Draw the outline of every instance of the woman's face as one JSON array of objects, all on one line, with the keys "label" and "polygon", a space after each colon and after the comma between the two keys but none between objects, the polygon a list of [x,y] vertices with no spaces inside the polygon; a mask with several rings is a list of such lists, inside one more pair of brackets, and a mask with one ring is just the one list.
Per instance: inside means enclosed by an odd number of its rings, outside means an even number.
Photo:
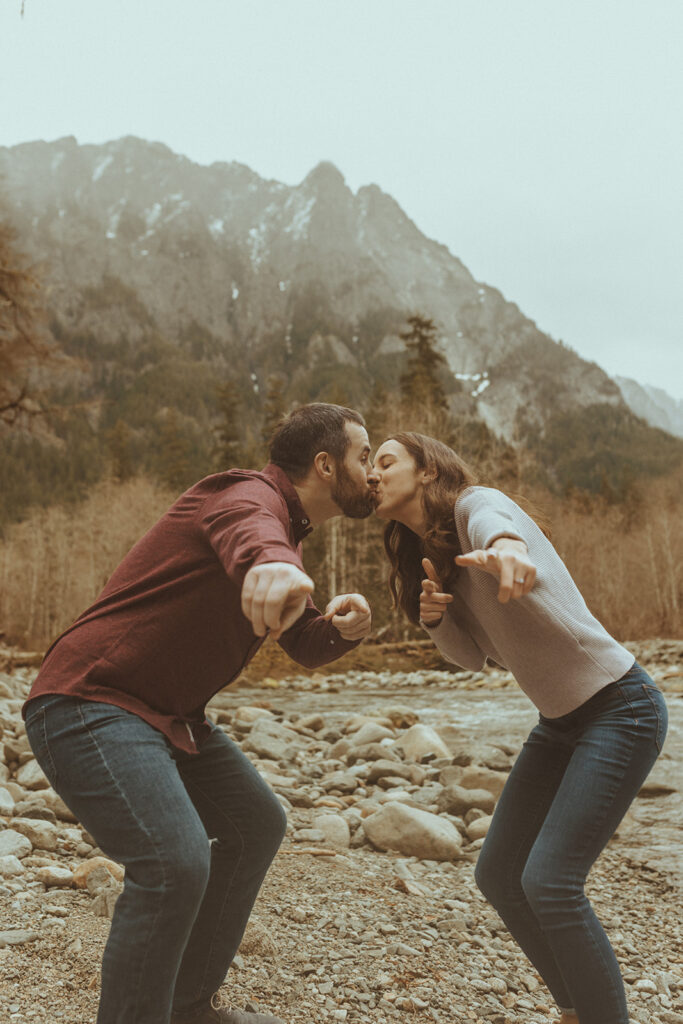
[{"label": "woman's face", "polygon": [[405,522],[412,527],[414,522],[422,519],[422,491],[428,475],[425,470],[419,470],[413,458],[404,446],[392,439],[386,441],[380,446],[375,455],[373,476],[376,487],[376,515],[383,519],[393,519]]}]

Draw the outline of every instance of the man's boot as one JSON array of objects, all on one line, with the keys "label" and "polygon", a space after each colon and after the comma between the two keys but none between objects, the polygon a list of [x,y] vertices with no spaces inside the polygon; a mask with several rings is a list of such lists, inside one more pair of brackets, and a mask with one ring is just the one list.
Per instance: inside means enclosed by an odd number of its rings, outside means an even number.
[{"label": "man's boot", "polygon": [[215,1006],[212,999],[206,1006],[189,1014],[172,1013],[170,1024],[286,1024],[281,1018],[268,1014]]}]

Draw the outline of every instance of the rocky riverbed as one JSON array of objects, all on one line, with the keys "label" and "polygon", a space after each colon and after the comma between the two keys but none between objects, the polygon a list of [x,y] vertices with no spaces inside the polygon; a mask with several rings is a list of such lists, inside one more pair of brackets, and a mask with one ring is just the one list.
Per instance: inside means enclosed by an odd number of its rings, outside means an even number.
[{"label": "rocky riverbed", "polygon": [[[268,678],[260,686],[224,691],[211,702],[208,715],[240,744],[281,798],[289,818],[288,833],[263,888],[242,945],[221,993],[225,1001],[275,1011],[291,1024],[343,1021],[355,1024],[408,1020],[454,1024],[535,1024],[556,1019],[548,992],[473,883],[473,867],[497,798],[517,750],[536,717],[533,709],[508,676],[494,668],[478,674],[431,670],[392,671]],[[0,1021],[90,1024],[96,1016],[99,962],[121,881],[121,868],[107,859],[47,785],[28,746],[19,711],[36,669],[22,668],[0,677]],[[670,731],[662,757],[589,879],[588,891],[613,942],[626,979],[632,1018],[642,1024],[683,1024],[683,860],[680,853],[683,818],[683,643],[670,641],[636,645],[633,650],[665,691],[670,709]]]}]

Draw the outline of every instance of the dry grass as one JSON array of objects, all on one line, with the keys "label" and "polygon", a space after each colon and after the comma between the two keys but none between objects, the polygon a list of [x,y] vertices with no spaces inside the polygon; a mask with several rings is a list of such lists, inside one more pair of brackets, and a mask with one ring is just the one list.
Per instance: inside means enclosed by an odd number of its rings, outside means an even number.
[{"label": "dry grass", "polygon": [[114,568],[147,528],[153,524],[173,500],[174,495],[142,477],[122,483],[106,481],[96,487],[88,500],[79,506],[67,508],[55,507],[35,512],[23,522],[10,528],[0,546],[0,629],[10,641],[34,649],[43,649],[87,607],[102,588]]},{"label": "dry grass", "polygon": [[570,570],[589,607],[611,634],[620,639],[639,639],[658,636],[681,637],[683,633],[683,512],[680,493],[681,480],[658,481],[649,491],[647,501],[635,511],[598,502],[584,509],[575,503],[556,504],[552,510],[553,542]]}]

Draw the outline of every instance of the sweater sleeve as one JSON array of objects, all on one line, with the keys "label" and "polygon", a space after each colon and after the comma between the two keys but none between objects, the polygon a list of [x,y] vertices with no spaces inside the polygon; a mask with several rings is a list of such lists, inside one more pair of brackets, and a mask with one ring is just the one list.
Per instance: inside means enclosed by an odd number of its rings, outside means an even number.
[{"label": "sweater sleeve", "polygon": [[486,655],[481,650],[469,632],[457,622],[452,611],[453,605],[448,605],[441,621],[437,626],[433,627],[422,624],[428,634],[441,654],[447,661],[472,671],[480,671],[486,663]]},{"label": "sweater sleeve", "polygon": [[497,538],[508,537],[520,540],[526,543],[526,539],[520,532],[514,517],[515,503],[504,494],[494,488],[473,487],[458,500],[455,507],[455,518],[457,531],[462,543],[466,538],[469,544],[467,549],[463,546],[463,550],[484,550],[491,546]]}]

